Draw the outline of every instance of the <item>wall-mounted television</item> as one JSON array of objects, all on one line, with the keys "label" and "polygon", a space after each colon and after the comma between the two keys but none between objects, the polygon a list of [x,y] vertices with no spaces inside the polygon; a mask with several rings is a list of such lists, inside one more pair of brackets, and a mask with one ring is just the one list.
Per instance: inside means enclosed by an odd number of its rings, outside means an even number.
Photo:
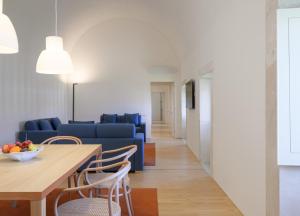
[{"label": "wall-mounted television", "polygon": [[186,108],[189,109],[195,109],[195,82],[194,80],[190,80],[190,81],[186,83]]}]

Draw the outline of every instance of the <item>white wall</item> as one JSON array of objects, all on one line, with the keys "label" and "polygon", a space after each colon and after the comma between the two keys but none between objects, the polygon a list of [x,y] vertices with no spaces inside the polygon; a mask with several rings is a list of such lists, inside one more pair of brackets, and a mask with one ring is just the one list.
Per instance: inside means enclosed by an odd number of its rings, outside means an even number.
[{"label": "white wall", "polygon": [[[200,73],[213,71],[214,75],[213,86],[213,176],[222,188],[242,212],[245,216],[262,216],[266,214],[266,179],[265,174],[266,170],[265,139],[265,43],[265,2],[260,0],[249,1],[243,0],[234,0],[226,1],[217,0],[213,1],[199,1],[203,9],[200,8],[189,16],[201,20],[195,34],[200,35],[199,39],[195,41],[194,47],[184,60],[182,64],[182,80],[187,80],[193,78],[198,80]],[[187,142],[195,154],[199,151],[199,111],[197,107],[195,111],[188,111],[187,118]],[[196,93],[199,93],[199,83],[196,82]],[[191,132],[192,127],[195,132]]]},{"label": "white wall", "polygon": [[58,116],[65,122],[67,117],[66,85],[62,82],[60,78],[56,76],[40,75],[34,72],[37,59],[40,53],[45,47],[45,36],[54,33],[54,17],[53,2],[46,0],[10,0],[4,2],[4,13],[8,15],[14,24],[19,40],[20,53],[12,55],[0,55],[0,99],[1,103],[0,110],[0,143],[13,142],[15,141],[16,132],[22,129],[22,122],[30,119],[52,117]]},{"label": "white wall", "polygon": [[[216,12],[218,15],[216,23],[214,51],[214,77],[213,122],[214,134],[213,138],[214,142],[213,151],[213,167],[214,177],[224,190],[233,200],[245,215],[249,215],[262,216],[266,214],[266,139],[265,129],[266,127],[265,119],[266,114],[265,105],[266,77],[265,58],[265,23],[266,15],[265,2],[260,0],[247,1],[231,0],[230,2],[218,1]],[[255,10],[255,16],[252,15]]]},{"label": "white wall", "polygon": [[103,113],[116,113],[120,114],[129,113],[141,113],[147,124],[147,133],[149,138],[151,134],[151,95],[150,82],[154,75],[148,74],[148,69],[157,65],[169,65],[172,67],[176,67],[176,59],[167,41],[159,32],[139,21],[127,19],[116,19],[100,23],[87,30],[77,41],[73,46],[71,52],[75,68],[80,77],[85,76],[82,80],[78,80],[79,84],[76,88],[76,109],[75,116],[76,120],[92,120],[99,121],[99,116]]},{"label": "white wall", "polygon": [[177,68],[172,68],[165,66],[153,66],[155,67],[150,67],[147,72],[150,80],[152,82],[178,82],[179,80],[180,75]]},{"label": "white wall", "polygon": [[298,0],[278,0],[278,7],[281,8],[299,8],[300,6],[300,1]]}]

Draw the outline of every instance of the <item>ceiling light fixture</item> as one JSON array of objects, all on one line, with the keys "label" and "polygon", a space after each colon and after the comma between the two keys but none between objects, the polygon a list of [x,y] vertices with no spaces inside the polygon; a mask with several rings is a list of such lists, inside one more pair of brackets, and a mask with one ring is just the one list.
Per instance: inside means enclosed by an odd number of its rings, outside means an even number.
[{"label": "ceiling light fixture", "polygon": [[11,54],[18,53],[19,50],[18,45],[18,40],[16,32],[12,23],[8,16],[3,13],[3,0],[0,0],[0,53],[3,54]]},{"label": "ceiling light fixture", "polygon": [[71,58],[68,52],[65,51],[63,47],[63,38],[58,36],[58,32],[57,28],[58,24],[58,17],[57,0],[55,0],[55,36],[50,36],[46,37],[46,49],[42,51],[39,57],[37,62],[36,69],[37,73],[48,74],[65,74],[73,72],[73,66]]}]

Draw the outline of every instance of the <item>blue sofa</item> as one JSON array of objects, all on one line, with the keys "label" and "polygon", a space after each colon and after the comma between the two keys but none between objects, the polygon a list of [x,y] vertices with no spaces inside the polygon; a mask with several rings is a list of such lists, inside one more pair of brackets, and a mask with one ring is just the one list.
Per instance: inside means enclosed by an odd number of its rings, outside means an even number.
[{"label": "blue sofa", "polygon": [[146,142],[146,125],[143,121],[142,123],[142,118],[140,114],[136,113],[137,114],[131,114],[125,113],[124,115],[112,114],[102,114],[100,117],[100,123],[103,124],[108,124],[106,123],[113,124],[111,123],[118,124],[123,124],[125,123],[134,124],[136,128],[136,132],[139,133],[143,133],[144,135],[144,142]]},{"label": "blue sofa", "polygon": [[57,130],[61,123],[60,119],[56,117],[57,118],[51,118],[41,119],[26,121],[24,125],[24,131],[19,132],[18,136],[18,140],[22,142],[26,140],[30,140],[35,143],[40,143],[45,140],[51,137],[56,136],[57,136]]},{"label": "blue sofa", "polygon": [[103,151],[116,149],[130,145],[137,145],[137,151],[135,155],[130,159],[132,164],[131,171],[140,171],[144,169],[144,135],[140,133],[136,133],[135,125],[131,124],[61,124],[58,129],[58,136],[74,136],[80,138],[84,144],[102,144],[102,149]]}]

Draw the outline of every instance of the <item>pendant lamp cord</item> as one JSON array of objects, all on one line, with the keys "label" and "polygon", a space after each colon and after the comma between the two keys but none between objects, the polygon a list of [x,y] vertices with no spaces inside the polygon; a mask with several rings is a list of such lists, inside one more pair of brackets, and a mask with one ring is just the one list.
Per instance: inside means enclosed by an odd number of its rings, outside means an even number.
[{"label": "pendant lamp cord", "polygon": [[58,36],[58,4],[57,0],[55,0],[55,35]]}]

